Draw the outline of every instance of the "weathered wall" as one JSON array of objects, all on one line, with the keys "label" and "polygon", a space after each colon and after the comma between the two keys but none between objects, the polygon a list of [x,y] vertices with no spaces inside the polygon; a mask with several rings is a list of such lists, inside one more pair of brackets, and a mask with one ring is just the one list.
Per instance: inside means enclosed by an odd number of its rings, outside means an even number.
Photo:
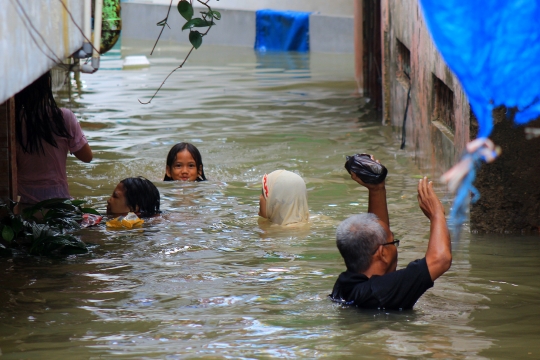
[{"label": "weathered wall", "polygon": [[[447,67],[432,41],[423,18],[418,0],[400,1],[381,0],[383,64],[383,117],[386,122],[397,127],[402,127],[409,86],[411,86],[410,97],[406,126],[406,151],[410,152],[421,169],[425,170],[428,175],[438,177],[458,160],[462,150],[469,140],[469,105],[458,81]],[[441,80],[453,93],[452,120],[454,125],[452,129],[440,120],[437,106],[434,76]],[[405,74],[399,48],[399,41],[410,51],[410,81]]]},{"label": "weathered wall", "polygon": [[16,189],[16,170],[14,132],[14,103],[9,99],[48,70],[80,48],[84,37],[72,21],[76,21],[78,26],[82,27],[83,11],[83,2],[78,0],[63,0],[68,10],[58,0],[20,1],[0,0],[0,7],[0,149],[0,197],[15,199]]},{"label": "weathered wall", "polygon": [[[353,2],[350,0],[334,0],[330,1],[326,0],[228,0],[214,1],[209,2],[209,6],[226,10],[234,10],[255,11],[261,9],[290,10],[295,11],[317,12],[322,15],[331,16],[352,16],[353,10]],[[166,5],[170,5],[170,0],[122,0],[123,3],[140,3]],[[179,0],[173,0],[173,4],[175,7]],[[199,3],[194,2],[194,6],[202,7]]]},{"label": "weathered wall", "polygon": [[478,172],[475,184],[481,195],[479,201],[471,206],[471,230],[479,232],[513,233],[520,232],[526,233],[540,231],[540,163],[539,159],[540,149],[540,137],[527,138],[525,129],[540,129],[540,118],[524,126],[515,126],[506,108],[498,108],[493,112],[495,125],[494,130],[490,138],[502,148],[502,153],[493,163],[484,165]]},{"label": "weathered wall", "polygon": [[[409,108],[407,112],[405,151],[409,152],[424,173],[436,179],[458,161],[468,141],[476,136],[474,116],[471,116],[470,107],[457,79],[447,67],[432,41],[423,19],[422,11],[417,0],[397,1],[381,0],[383,64],[383,117],[385,122],[395,126],[397,136],[401,133],[409,86],[411,87]],[[483,165],[477,175],[475,184],[481,195],[480,201],[471,206],[470,221],[471,231],[509,233],[538,231],[540,226],[540,163],[537,158],[540,153],[540,138],[526,139],[525,128],[540,128],[540,119],[526,126],[516,127],[506,110],[501,108],[493,112],[495,127],[490,138],[503,149],[502,155],[492,164]]]},{"label": "weathered wall", "polygon": [[[82,46],[83,39],[82,35],[70,18],[69,14],[58,0],[18,1],[2,0],[0,15],[0,75],[1,82],[0,91],[0,104],[21,90],[53,66],[70,55]],[[83,2],[79,0],[63,0],[78,25],[82,27],[83,11]]]},{"label": "weathered wall", "polygon": [[[255,1],[249,4],[242,2],[245,8],[238,6],[234,7],[224,1],[212,3],[213,9],[221,11],[222,17],[204,39],[204,44],[213,44],[248,47],[253,47],[255,42],[256,20],[255,10],[262,8],[265,2]],[[310,15],[310,50],[314,52],[341,53],[352,53],[354,49],[354,34],[353,3],[351,2],[346,8],[351,10],[347,16],[315,12]],[[123,27],[122,34],[123,38],[156,40],[161,28],[155,24],[165,18],[170,1],[164,2],[160,0],[149,1],[139,0],[122,1],[122,19]],[[161,39],[175,41],[179,43],[189,44],[187,31],[182,32],[181,27],[185,21],[175,8],[171,12],[169,20],[171,29],[166,28],[162,35]],[[291,6],[286,7],[282,1],[273,5],[281,4],[287,9],[302,11],[313,11],[315,2],[297,1],[291,1]],[[272,6],[273,9],[284,10],[278,6]],[[255,7],[256,3],[262,7]]]}]

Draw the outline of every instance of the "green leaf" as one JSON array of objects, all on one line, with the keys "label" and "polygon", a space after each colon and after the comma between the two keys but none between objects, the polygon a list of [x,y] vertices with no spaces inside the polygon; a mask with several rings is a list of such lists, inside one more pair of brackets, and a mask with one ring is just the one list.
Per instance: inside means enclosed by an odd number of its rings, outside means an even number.
[{"label": "green leaf", "polygon": [[66,234],[64,235],[56,235],[44,237],[35,242],[30,250],[30,254],[35,255],[50,255],[54,253],[64,255],[82,254],[88,252],[86,245],[82,241],[71,235]]},{"label": "green leaf", "polygon": [[218,11],[210,11],[209,10],[208,15],[211,17],[217,20],[220,20],[221,18],[221,13]]},{"label": "green leaf", "polygon": [[37,210],[38,210],[42,208],[51,208],[52,205],[63,203],[70,201],[70,199],[66,198],[52,198],[54,199],[50,199],[42,201],[34,205],[33,208],[37,208]]},{"label": "green leaf", "polygon": [[189,22],[192,18],[194,13],[193,8],[189,1],[183,0],[179,2],[177,7],[179,12],[183,18],[184,17]]},{"label": "green leaf", "polygon": [[32,227],[32,235],[35,241],[36,239],[43,238],[53,236],[55,235],[53,230],[48,225],[44,224],[33,224]]},{"label": "green leaf", "polygon": [[14,236],[15,235],[13,230],[10,226],[4,225],[3,229],[2,230],[2,237],[5,241],[10,242],[13,240]]},{"label": "green leaf", "polygon": [[75,206],[79,206],[86,203],[87,202],[86,200],[74,199],[70,201],[71,204]]},{"label": "green leaf", "polygon": [[32,218],[34,214],[38,211],[40,210],[34,206],[31,207],[25,208],[22,213],[23,217],[26,218]]},{"label": "green leaf", "polygon": [[182,28],[182,30],[190,29],[194,27],[207,27],[215,24],[214,22],[210,22],[202,19],[200,18],[194,18],[196,19],[189,20]]},{"label": "green leaf", "polygon": [[159,22],[155,24],[158,26],[165,26],[167,23],[167,18],[164,19]]},{"label": "green leaf", "polygon": [[51,204],[45,207],[47,209],[53,209],[57,210],[59,209],[66,210],[69,212],[76,212],[78,211],[78,207],[71,204],[72,203],[66,202],[63,202],[59,203]]},{"label": "green leaf", "polygon": [[52,209],[48,211],[47,212],[43,217],[44,221],[46,222],[52,219],[59,218],[62,216],[62,212],[55,209]]},{"label": "green leaf", "polygon": [[201,46],[202,42],[202,34],[199,32],[195,30],[196,31],[190,31],[189,38],[190,43],[194,46],[195,49],[197,49]]},{"label": "green leaf", "polygon": [[101,215],[98,211],[92,208],[81,208],[82,213],[86,213],[98,215]]},{"label": "green leaf", "polygon": [[211,10],[207,12],[205,12],[201,11],[201,14],[209,18],[214,18],[212,19],[220,20],[221,18],[221,14],[219,11],[215,11]]},{"label": "green leaf", "polygon": [[68,201],[71,199],[63,198],[52,198],[54,199],[50,199],[42,201],[34,205],[23,210],[23,217],[27,218],[31,218],[35,213],[44,209],[48,209],[53,208],[57,206],[59,206],[59,204],[64,204],[64,202]]}]

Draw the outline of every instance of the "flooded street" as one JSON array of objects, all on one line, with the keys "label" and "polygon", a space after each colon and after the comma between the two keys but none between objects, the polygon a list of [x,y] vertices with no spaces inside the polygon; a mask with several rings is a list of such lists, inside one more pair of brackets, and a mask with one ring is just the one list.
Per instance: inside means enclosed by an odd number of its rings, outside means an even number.
[{"label": "flooded street", "polygon": [[[398,269],[425,255],[430,224],[417,206],[416,186],[421,174],[390,127],[383,127],[367,101],[355,96],[353,54],[257,54],[250,48],[203,46],[192,54],[184,68],[174,73],[150,105],[142,105],[136,100],[147,101],[166,76],[183,59],[189,48],[161,41],[148,68],[121,70],[121,59],[104,59],[100,71],[73,81],[72,93],[60,92],[59,103],[74,110],[95,154],[90,165],[68,158],[68,174],[71,196],[89,200],[89,205],[104,213],[107,199],[120,179],[141,175],[153,181],[160,191],[163,216],[148,220],[142,230],[111,231],[102,226],[83,230],[77,234],[91,247],[89,254],[61,259],[22,257],[0,260],[0,350],[4,359],[87,359],[110,358],[163,359],[192,358],[295,358],[406,359],[429,358],[462,359],[540,359],[540,237],[477,235],[464,232],[460,241],[453,244],[454,264],[417,303],[413,311],[371,311],[341,308],[326,298],[344,265],[335,245],[336,225],[351,214],[367,211],[367,191],[351,180],[344,167],[345,156],[363,152],[373,153],[389,169],[387,188],[391,227],[400,241]],[[306,181],[311,219],[310,229],[285,230],[259,223],[258,210],[262,175],[281,168],[299,173]],[[180,141],[192,142],[202,153],[207,183],[163,183],[166,156],[170,148]],[[148,54],[153,42],[123,42],[122,56]],[[448,210],[449,200],[439,184],[438,191]]]}]

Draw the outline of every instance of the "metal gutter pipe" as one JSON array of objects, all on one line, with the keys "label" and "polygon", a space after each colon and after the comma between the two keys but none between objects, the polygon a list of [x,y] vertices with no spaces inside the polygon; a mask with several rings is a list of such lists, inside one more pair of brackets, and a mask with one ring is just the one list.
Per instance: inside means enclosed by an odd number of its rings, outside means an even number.
[{"label": "metal gutter pipe", "polygon": [[91,0],[84,0],[84,16],[83,33],[85,38],[83,44],[83,50],[86,54],[90,55],[92,51],[92,48],[90,42],[89,42],[91,38]]},{"label": "metal gutter pipe", "polygon": [[[100,55],[99,50],[101,46],[102,18],[103,0],[95,0],[94,17],[93,52],[92,49],[92,45],[85,39],[82,50],[78,53],[76,57],[81,58],[88,58],[92,53],[92,59],[90,64],[84,64],[80,65],[79,70],[84,73],[94,73],[99,69],[100,63]],[[90,39],[91,29],[91,23],[90,19],[91,11],[91,0],[84,0],[84,25],[83,32],[86,38]]]},{"label": "metal gutter pipe", "polygon": [[82,31],[84,36],[83,45],[79,51],[72,56],[75,58],[89,58],[92,54],[92,46],[90,42],[91,36],[92,35],[91,28],[91,17],[92,19],[91,10],[91,0],[84,0],[83,9],[83,24]]},{"label": "metal gutter pipe", "polygon": [[95,0],[94,25],[94,31],[93,42],[94,48],[92,58],[92,66],[96,72],[99,67],[100,61],[100,55],[99,50],[101,46],[102,19],[103,0]]}]

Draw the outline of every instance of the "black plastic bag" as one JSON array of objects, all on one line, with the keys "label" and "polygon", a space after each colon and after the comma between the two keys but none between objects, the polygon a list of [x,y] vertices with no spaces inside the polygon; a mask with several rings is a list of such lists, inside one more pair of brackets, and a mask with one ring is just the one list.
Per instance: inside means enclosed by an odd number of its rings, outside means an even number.
[{"label": "black plastic bag", "polygon": [[384,181],[388,172],[386,168],[382,165],[371,159],[371,155],[367,154],[357,154],[352,156],[347,156],[346,159],[345,167],[349,174],[354,173],[365,183],[372,184],[376,184],[380,183]]}]

